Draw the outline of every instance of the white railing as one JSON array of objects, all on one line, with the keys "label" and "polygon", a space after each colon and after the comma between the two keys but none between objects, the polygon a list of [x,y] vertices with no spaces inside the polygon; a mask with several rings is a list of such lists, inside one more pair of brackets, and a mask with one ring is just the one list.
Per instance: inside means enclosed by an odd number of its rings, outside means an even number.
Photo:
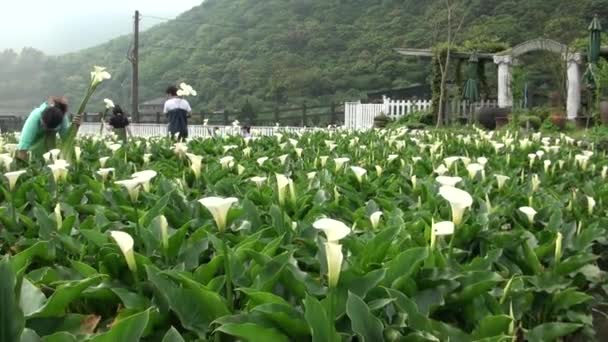
[{"label": "white railing", "polygon": [[374,118],[382,113],[391,118],[396,119],[414,112],[429,111],[432,105],[432,101],[428,100],[410,101],[394,101],[385,97],[383,103],[379,104],[363,104],[360,102],[345,102],[345,121],[344,125],[348,129],[363,130],[373,128]]},{"label": "white railing", "polygon": [[[345,126],[347,129],[362,130],[366,130],[373,127],[375,117],[382,113],[392,119],[395,120],[415,112],[429,112],[432,107],[432,101],[428,100],[409,101],[401,100],[395,101],[385,97],[382,104],[363,104],[360,102],[349,102],[345,103]],[[472,120],[476,112],[482,108],[497,108],[499,103],[495,100],[482,100],[478,102],[472,102],[455,99],[448,102],[445,107],[448,122],[465,119],[469,121]]]},{"label": "white railing", "polygon": [[[189,137],[208,137],[216,135],[236,135],[241,134],[241,128],[230,126],[212,126],[188,125]],[[168,135],[166,124],[150,124],[134,123],[129,126],[133,135],[139,137],[155,137]],[[319,129],[317,128],[282,126],[277,127],[265,126],[254,127],[250,128],[253,136],[268,136],[279,132],[302,133],[309,131]],[[98,135],[100,131],[100,123],[83,123],[79,130],[79,135]],[[104,130],[104,133],[108,132]]]}]

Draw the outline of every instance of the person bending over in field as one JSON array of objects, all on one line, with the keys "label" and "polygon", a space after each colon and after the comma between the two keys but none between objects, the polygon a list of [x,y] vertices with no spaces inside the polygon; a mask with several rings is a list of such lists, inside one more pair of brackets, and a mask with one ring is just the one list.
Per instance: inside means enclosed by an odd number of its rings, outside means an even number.
[{"label": "person bending over in field", "polygon": [[132,136],[131,132],[129,128],[130,123],[124,112],[120,106],[116,105],[113,109],[113,113],[112,117],[108,121],[108,126],[112,128],[115,134],[125,143],[127,142],[127,135]]},{"label": "person bending over in field", "polygon": [[164,112],[167,116],[169,121],[168,130],[172,138],[177,138],[177,140],[182,141],[188,137],[188,131],[187,120],[192,110],[188,101],[178,96],[178,88],[175,86],[171,86],[167,88],[166,93],[168,97],[164,105]]},{"label": "person bending over in field", "polygon": [[[26,120],[22,129],[16,154],[17,158],[26,161],[28,160],[28,152],[35,156],[39,156],[48,151],[56,147],[56,134],[59,133],[62,138],[66,137],[70,126],[70,122],[67,113],[68,105],[65,97],[50,97],[47,101],[32,111]],[[76,115],[71,123],[75,125],[80,125],[81,121],[81,115]]]}]

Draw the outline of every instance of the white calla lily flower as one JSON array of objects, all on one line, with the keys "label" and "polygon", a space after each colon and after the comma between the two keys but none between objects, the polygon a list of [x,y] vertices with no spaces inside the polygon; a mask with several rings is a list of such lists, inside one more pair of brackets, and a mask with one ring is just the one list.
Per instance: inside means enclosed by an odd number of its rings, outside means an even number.
[{"label": "white calla lily flower", "polygon": [[330,288],[336,288],[339,282],[340,275],[343,259],[342,247],[340,244],[333,242],[329,241],[324,243],[327,262],[328,284]]},{"label": "white calla lily flower", "polygon": [[188,158],[190,162],[190,168],[194,174],[196,179],[200,178],[201,171],[202,167],[202,161],[203,157],[202,156],[189,153],[185,153]]},{"label": "white calla lily flower", "polygon": [[328,218],[321,218],[313,223],[313,227],[316,229],[322,230],[324,233],[328,242],[332,242],[336,243],[340,240],[347,236],[351,232],[351,228],[350,228],[340,221]]},{"label": "white calla lily flower", "polygon": [[449,170],[444,164],[440,164],[434,171],[437,175],[441,176],[448,172]]},{"label": "white calla lily flower", "polygon": [[111,173],[114,173],[115,169],[113,168],[100,168],[96,173],[101,176],[103,181],[105,181]]},{"label": "white calla lily flower", "polygon": [[533,208],[528,206],[524,206],[519,208],[519,211],[525,214],[528,219],[529,222],[532,223],[534,222],[534,219],[537,213],[537,211]]},{"label": "white calla lily flower", "polygon": [[110,234],[113,239],[114,239],[126,260],[128,267],[133,273],[137,273],[137,266],[134,253],[134,241],[131,235],[125,232],[121,231],[111,231]]},{"label": "white calla lily flower", "polygon": [[588,212],[589,215],[592,215],[595,205],[596,207],[596,202],[594,198],[589,196],[587,196],[587,200]]},{"label": "white calla lily flower", "polygon": [[61,212],[61,205],[58,203],[57,203],[54,209],[54,214],[57,230],[59,230],[62,228],[63,220]]},{"label": "white calla lily flower", "polygon": [[104,168],[106,163],[109,159],[109,157],[101,157],[103,158],[99,158],[100,167],[103,168]]},{"label": "white calla lily flower", "polygon": [[377,165],[375,167],[377,175],[380,176],[381,176],[383,172],[383,168],[381,166]]},{"label": "white calla lily flower", "polygon": [[257,162],[259,166],[263,166],[263,164],[270,158],[266,157],[261,157],[256,160],[256,162]]},{"label": "white calla lily flower", "polygon": [[26,171],[24,170],[19,170],[21,171],[17,171],[4,173],[4,175],[7,179],[9,184],[9,191],[13,191],[18,180],[20,176],[26,173]]},{"label": "white calla lily flower", "polygon": [[362,183],[363,181],[364,176],[366,175],[367,171],[366,169],[356,166],[351,166],[351,169],[355,175],[356,178],[359,183]]},{"label": "white calla lily flower", "polygon": [[282,155],[276,158],[280,159],[279,160],[281,164],[281,165],[285,165],[288,155],[287,154],[283,154],[285,155]]},{"label": "white calla lily flower", "polygon": [[54,180],[57,183],[61,181],[66,181],[68,172],[67,167],[70,165],[64,160],[58,159],[52,164],[47,166],[52,172]]},{"label": "white calla lily flower", "polygon": [[111,109],[115,107],[115,105],[113,101],[110,99],[106,98],[102,101],[104,101],[106,109]]},{"label": "white calla lily flower", "polygon": [[233,204],[238,202],[238,199],[233,197],[228,198],[214,197],[207,197],[199,200],[200,203],[207,208],[212,215],[215,221],[219,231],[222,232],[226,230],[227,217],[229,210],[233,205]]},{"label": "white calla lily flower", "polygon": [[224,156],[226,157],[222,157],[219,161],[223,169],[224,168],[232,168],[234,164],[234,157],[230,156]]},{"label": "white calla lily flower", "polygon": [[350,161],[350,158],[342,157],[340,158],[336,158],[334,159],[335,165],[335,170],[336,172],[340,170],[346,163]]},{"label": "white calla lily flower", "polygon": [[130,179],[113,182],[116,184],[124,187],[127,191],[132,202],[137,202],[137,200],[139,196],[140,187],[142,186],[142,180],[135,178],[131,179]]},{"label": "white calla lily flower", "polygon": [[436,242],[436,236],[446,236],[453,235],[455,230],[455,224],[451,221],[444,221],[442,222],[432,223],[430,245],[431,249],[435,248]]},{"label": "white calla lily flower", "polygon": [[383,214],[382,211],[376,211],[370,215],[370,221],[372,225],[373,229],[377,229],[378,226],[381,218]]},{"label": "white calla lily flower", "polygon": [[105,80],[111,79],[111,73],[107,72],[105,67],[95,66],[94,65],[94,69],[91,73],[91,76],[92,86],[95,87],[97,86]]},{"label": "white calla lily flower", "polygon": [[463,178],[459,177],[439,176],[434,179],[440,184],[444,186],[448,186],[455,187],[457,183],[461,182]]},{"label": "white calla lily flower", "polygon": [[255,183],[257,187],[261,187],[267,180],[267,177],[256,176],[249,179]]},{"label": "white calla lily flower", "polygon": [[321,163],[321,167],[325,167],[328,159],[328,156],[320,156],[319,159]]},{"label": "white calla lily flower", "polygon": [[507,180],[510,180],[510,177],[502,175],[496,174],[495,177],[497,181],[497,183],[498,189],[502,189],[505,184]]},{"label": "white calla lily flower", "polygon": [[150,182],[153,178],[157,176],[157,172],[153,170],[144,170],[132,174],[131,177],[140,181],[145,192],[149,192],[150,190]]},{"label": "white calla lily flower", "polygon": [[459,225],[462,221],[465,210],[472,205],[473,201],[471,195],[467,192],[463,190],[453,187],[449,186],[442,186],[439,191],[440,195],[446,200],[450,203],[452,214],[452,221],[455,225]]},{"label": "white calla lily flower", "polygon": [[476,163],[472,163],[466,166],[470,178],[475,178],[478,173],[483,171],[484,169],[483,165]]},{"label": "white calla lily flower", "polygon": [[74,149],[74,154],[76,162],[76,163],[80,163],[82,152],[81,148],[79,146],[75,146]]},{"label": "white calla lily flower", "polygon": [[278,200],[280,205],[283,206],[285,203],[285,199],[287,194],[287,190],[289,185],[289,178],[284,175],[280,174],[275,174],[277,185]]}]

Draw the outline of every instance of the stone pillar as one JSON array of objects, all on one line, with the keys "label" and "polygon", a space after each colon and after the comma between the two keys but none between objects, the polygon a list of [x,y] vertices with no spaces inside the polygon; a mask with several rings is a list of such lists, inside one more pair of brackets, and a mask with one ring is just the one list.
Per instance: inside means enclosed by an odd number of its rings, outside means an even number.
[{"label": "stone pillar", "polygon": [[498,65],[498,104],[499,108],[507,108],[513,106],[513,97],[511,87],[511,81],[512,77],[511,74],[512,56],[508,55],[495,55],[494,58],[494,63]]},{"label": "stone pillar", "polygon": [[569,120],[575,119],[578,115],[581,105],[581,82],[580,65],[582,61],[581,53],[572,53],[564,56],[567,64],[567,116]]}]

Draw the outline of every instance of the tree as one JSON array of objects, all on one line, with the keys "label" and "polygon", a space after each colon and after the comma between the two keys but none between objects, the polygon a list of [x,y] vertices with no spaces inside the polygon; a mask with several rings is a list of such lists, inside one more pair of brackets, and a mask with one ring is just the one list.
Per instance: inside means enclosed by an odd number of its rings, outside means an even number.
[{"label": "tree", "polygon": [[[445,8],[446,18],[445,22],[447,33],[446,31],[445,52],[445,57],[441,51],[438,52],[436,57],[438,61],[439,70],[441,75],[439,99],[439,103],[437,109],[437,125],[438,127],[442,125],[445,118],[445,105],[446,99],[448,74],[450,70],[452,50],[455,40],[463,25],[466,15],[462,1],[456,0],[445,0]],[[436,24],[435,31],[439,33],[439,26],[442,21],[438,21]]]}]

